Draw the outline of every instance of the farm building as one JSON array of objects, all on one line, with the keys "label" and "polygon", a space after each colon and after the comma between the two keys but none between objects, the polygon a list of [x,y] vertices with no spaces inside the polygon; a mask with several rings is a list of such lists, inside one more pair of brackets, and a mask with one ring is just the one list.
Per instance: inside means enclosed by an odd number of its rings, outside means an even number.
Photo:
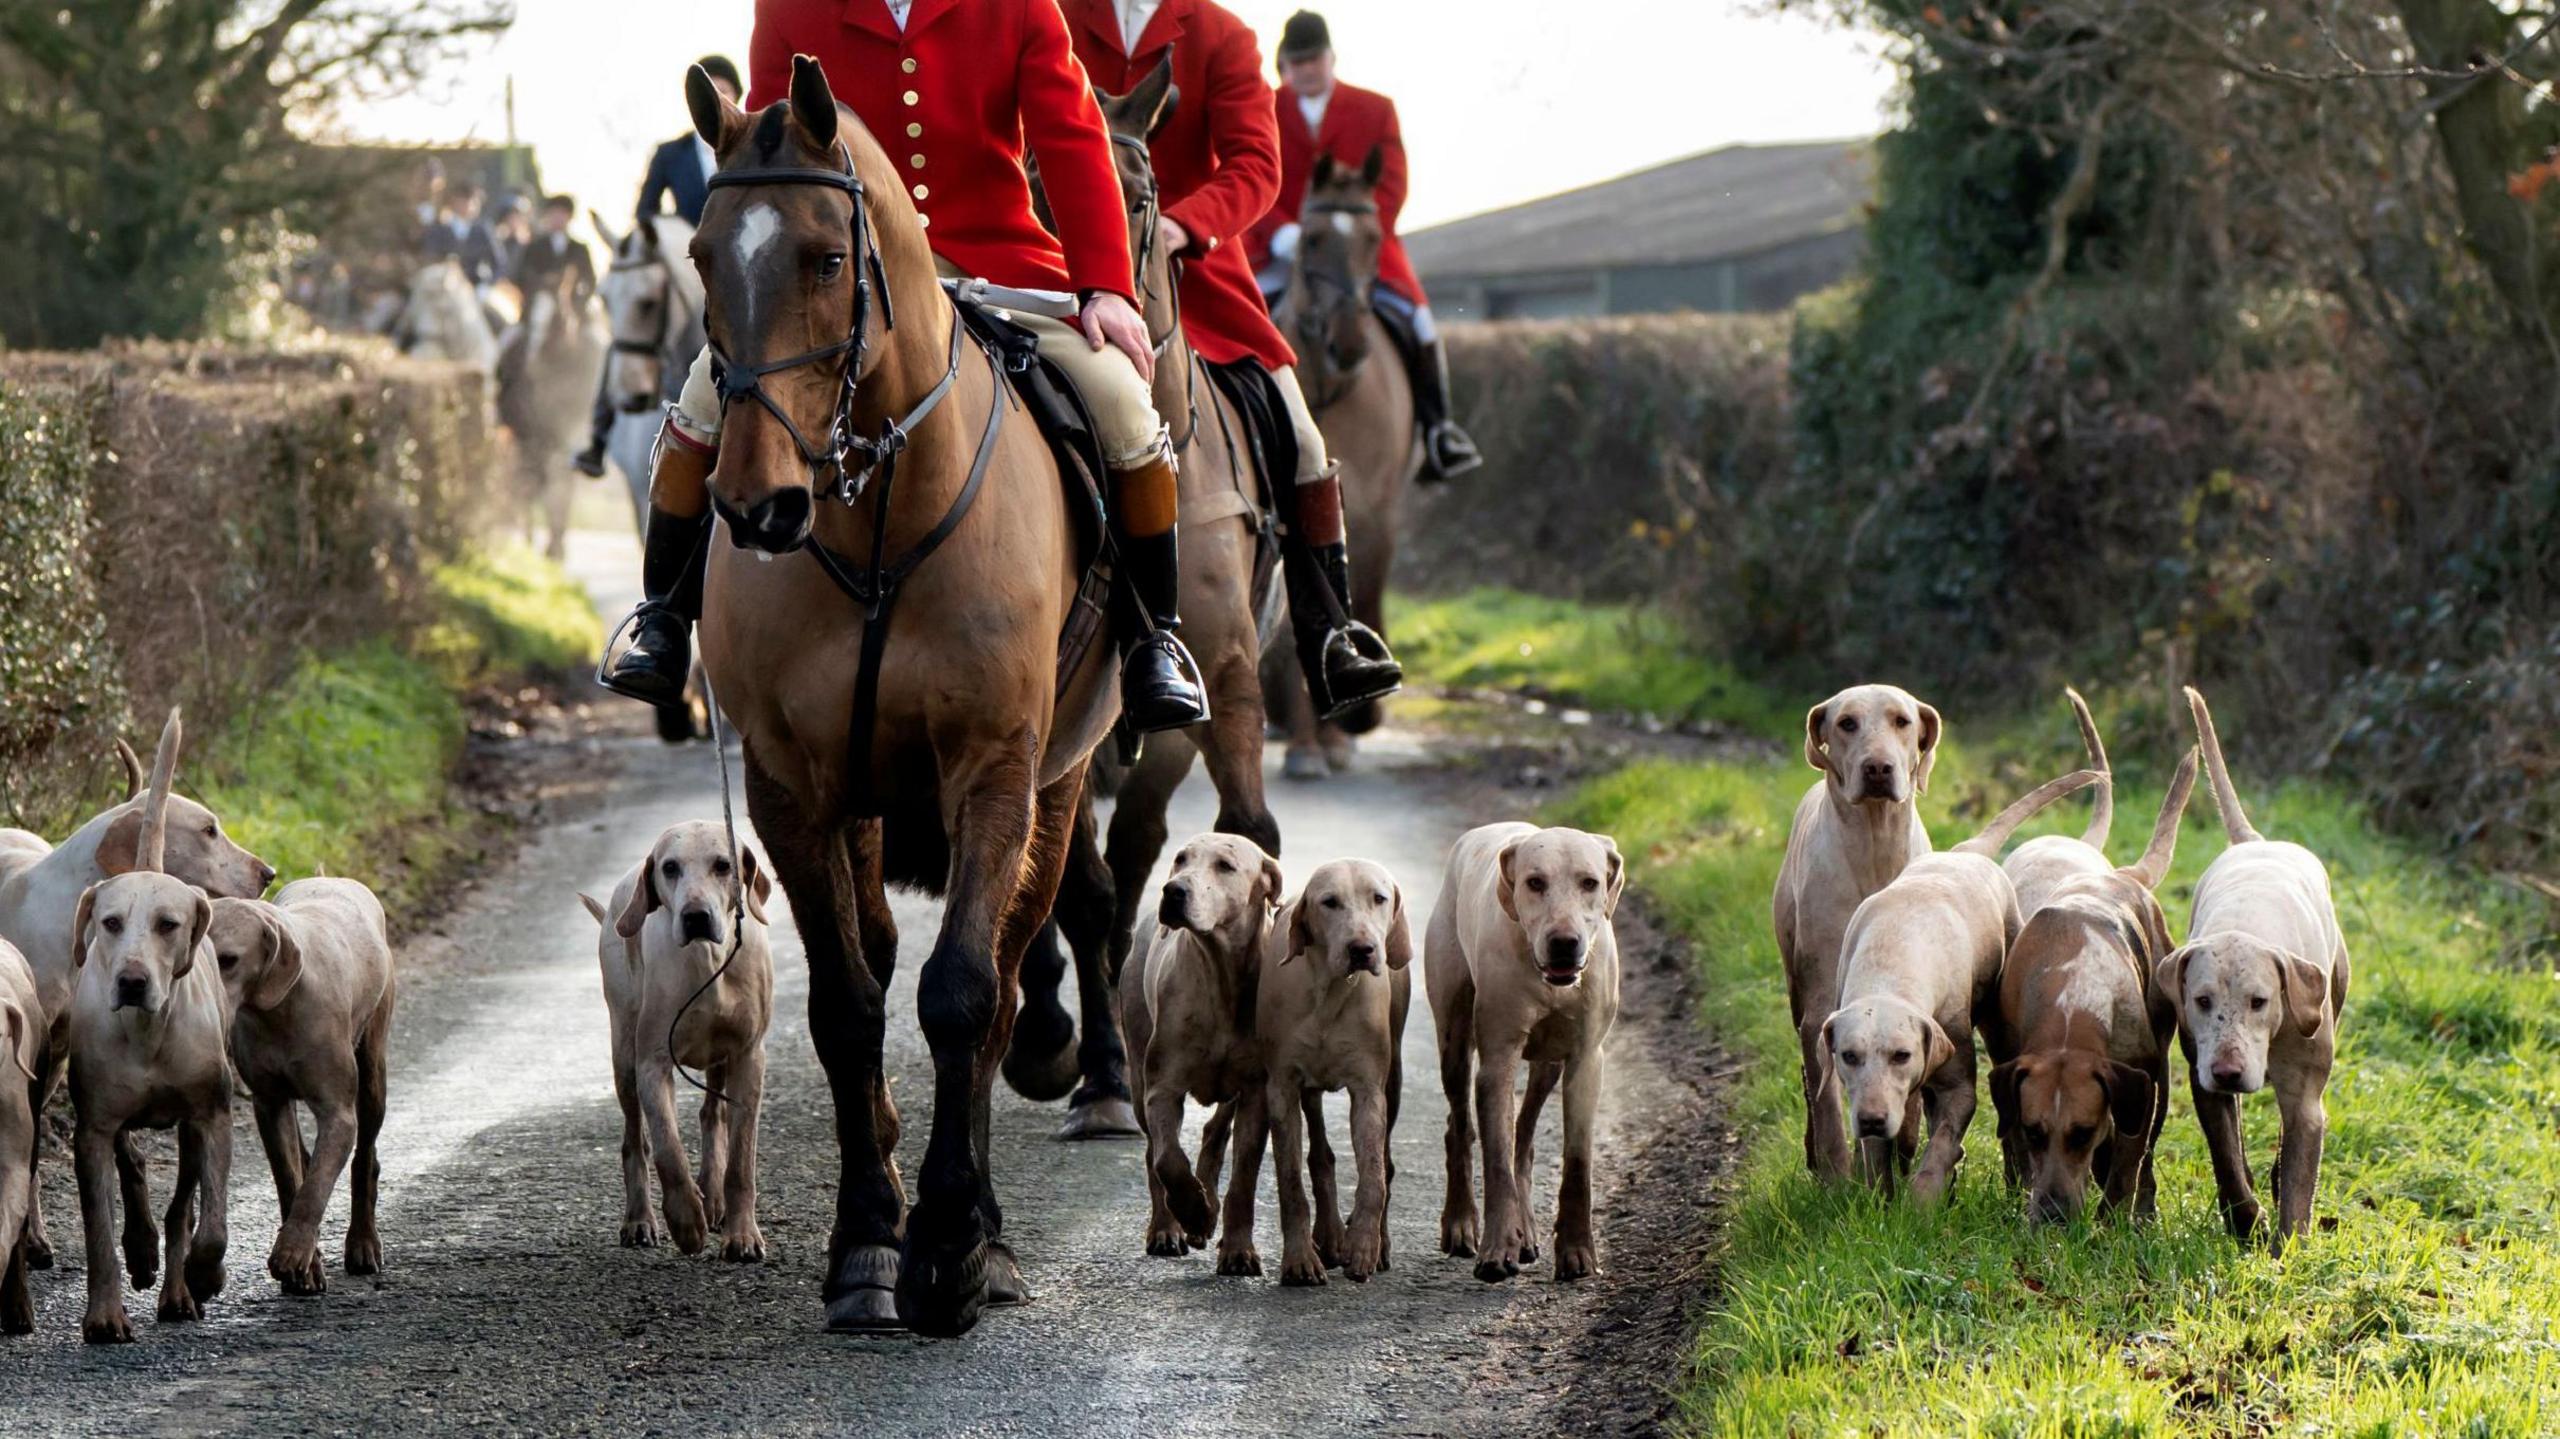
[{"label": "farm building", "polygon": [[1728,147],[1693,155],[1602,182],[1410,233],[1405,243],[1441,317],[1480,320],[1682,311],[1763,311],[1777,309],[1848,274],[1862,252],[1864,212],[1871,193],[1870,143],[1860,140]]}]

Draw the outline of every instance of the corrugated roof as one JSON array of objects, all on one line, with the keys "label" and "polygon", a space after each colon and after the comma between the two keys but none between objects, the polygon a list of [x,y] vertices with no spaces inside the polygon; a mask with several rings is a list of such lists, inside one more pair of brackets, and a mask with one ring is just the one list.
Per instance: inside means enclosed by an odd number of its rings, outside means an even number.
[{"label": "corrugated roof", "polygon": [[1871,191],[1868,140],[1736,146],[1701,153],[1559,194],[1412,232],[1405,237],[1412,260],[1424,275],[1499,276],[1632,265],[1693,263],[1749,253],[1859,225]]}]

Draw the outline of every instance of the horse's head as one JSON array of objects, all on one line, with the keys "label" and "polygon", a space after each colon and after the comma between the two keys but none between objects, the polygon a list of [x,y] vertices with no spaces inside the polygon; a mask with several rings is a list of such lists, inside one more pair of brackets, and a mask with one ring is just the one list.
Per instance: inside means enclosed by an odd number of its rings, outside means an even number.
[{"label": "horse's head", "polygon": [[[1114,96],[1096,86],[1094,92],[1110,135],[1117,177],[1127,206],[1130,248],[1137,269],[1134,278],[1143,299],[1152,302],[1154,291],[1171,289],[1158,284],[1155,271],[1169,267],[1171,257],[1163,255],[1154,237],[1162,213],[1160,191],[1152,166],[1149,143],[1179,101],[1179,89],[1173,84],[1170,54],[1125,96]],[[1036,154],[1027,154],[1025,164],[1031,184],[1035,217],[1054,232],[1058,228],[1041,181]]]},{"label": "horse's head", "polygon": [[1374,146],[1357,169],[1339,164],[1328,154],[1317,157],[1299,214],[1300,231],[1289,300],[1296,320],[1293,337],[1302,355],[1321,359],[1336,371],[1352,369],[1366,358],[1368,343],[1365,322],[1386,236],[1374,193],[1384,166],[1382,152]]},{"label": "horse's head", "polygon": [[839,480],[862,369],[880,355],[886,301],[873,295],[874,265],[882,275],[931,272],[920,228],[884,153],[853,114],[838,107],[816,60],[796,56],[789,96],[750,117],[722,96],[699,66],[687,78],[687,97],[697,131],[717,154],[720,165],[689,253],[705,287],[705,322],[721,382],[724,421],[720,457],[711,480],[713,500],[738,544],[772,553],[788,553],[806,540],[814,520],[817,483]]},{"label": "horse's head", "polygon": [[[642,216],[629,233],[612,242],[614,257],[600,287],[611,325],[613,349],[606,379],[613,404],[626,414],[649,411],[667,390],[672,368],[697,314],[674,270],[692,233],[680,219]],[[610,236],[601,216],[591,217],[600,234]]]}]

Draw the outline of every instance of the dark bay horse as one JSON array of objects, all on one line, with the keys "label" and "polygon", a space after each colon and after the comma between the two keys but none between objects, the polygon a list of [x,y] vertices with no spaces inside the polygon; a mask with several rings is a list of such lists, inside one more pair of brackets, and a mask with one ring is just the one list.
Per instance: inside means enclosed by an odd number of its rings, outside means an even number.
[{"label": "dark bay horse", "polygon": [[[992,1184],[988,1147],[991,1088],[1013,1024],[1020,956],[1052,905],[1090,753],[1117,716],[1109,645],[1096,643],[1062,676],[1059,648],[1082,574],[1077,529],[1052,456],[1027,413],[1003,394],[994,361],[961,333],[898,173],[856,116],[838,108],[816,61],[796,58],[789,98],[749,117],[721,99],[698,67],[687,79],[692,117],[721,162],[693,251],[706,282],[710,343],[723,362],[724,434],[710,489],[731,545],[714,541],[700,632],[704,664],[744,744],[747,805],[791,901],[810,964],[810,1031],[831,1088],[842,1164],[824,1288],[830,1327],[961,1334],[983,1306],[1025,1297]],[[917,1017],[932,1052],[931,1131],[911,1211],[892,1158],[900,1122],[883,1073],[886,997],[898,940],[885,889],[891,882],[944,892],[944,918],[918,979]]]},{"label": "dark bay horse", "polygon": [[[1181,603],[1184,639],[1199,663],[1212,700],[1209,723],[1150,739],[1139,760],[1118,778],[1104,861],[1096,860],[1091,814],[1083,815],[1058,906],[1058,931],[1037,938],[1023,969],[1023,1008],[1004,1072],[1017,1090],[1034,1099],[1055,1099],[1075,1088],[1059,1138],[1074,1139],[1136,1135],[1111,989],[1145,904],[1145,887],[1166,841],[1169,801],[1200,755],[1221,799],[1215,826],[1278,853],[1281,835],[1265,801],[1262,766],[1265,719],[1261,658],[1276,574],[1256,570],[1261,501],[1245,421],[1205,371],[1182,332],[1175,261],[1155,238],[1161,206],[1146,144],[1175,99],[1169,58],[1124,98],[1096,91],[1113,139],[1123,193],[1128,198],[1136,288],[1158,356],[1153,397],[1171,432],[1181,470]],[[1074,954],[1081,1012],[1090,1021],[1081,1034],[1057,997],[1066,964],[1056,945],[1061,933]]]},{"label": "dark bay horse", "polygon": [[[1374,195],[1383,159],[1374,149],[1358,170],[1319,155],[1300,211],[1301,237],[1287,288],[1273,315],[1299,357],[1299,374],[1312,413],[1342,471],[1343,500],[1352,553],[1350,612],[1383,636],[1385,597],[1407,493],[1423,457],[1409,376],[1371,302],[1384,235]],[[1289,741],[1283,772],[1292,779],[1314,779],[1348,767],[1353,736],[1373,729],[1383,716],[1376,702],[1354,710],[1337,722],[1319,725],[1290,652],[1275,655],[1264,678],[1285,718]]]}]

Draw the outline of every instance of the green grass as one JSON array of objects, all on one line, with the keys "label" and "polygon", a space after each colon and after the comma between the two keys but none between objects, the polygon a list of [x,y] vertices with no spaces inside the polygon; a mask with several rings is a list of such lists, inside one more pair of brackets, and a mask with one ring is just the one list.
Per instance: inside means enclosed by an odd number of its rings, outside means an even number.
[{"label": "green grass", "polygon": [[[1702,1021],[1746,1061],[1738,1097],[1747,1153],[1720,1278],[1681,1397],[1685,1428],[1741,1435],[2526,1435],[2560,1430],[2560,994],[2548,960],[2518,961],[2533,918],[2508,892],[2376,833],[2350,797],[2309,785],[2238,781],[2261,830],[2311,845],[2330,865],[2356,970],[2328,1100],[2332,1124],[2318,1207],[2335,1229],[2302,1236],[2280,1260],[2236,1246],[2220,1230],[2204,1150],[2179,1078],[2160,1160],[2160,1220],[2147,1226],[2099,1220],[2033,1233],[2003,1186],[1988,1100],[1971,1132],[1953,1203],[1937,1214],[1813,1184],[1803,1173],[1797,1056],[1768,911],[1793,807],[1815,776],[1794,757],[1795,719],[1769,727],[1787,757],[1751,764],[1647,762],[1593,782],[1557,808],[1557,820],[1615,834],[1655,910],[1693,941],[1701,972]],[[2058,703],[2053,714],[2010,728],[1950,714],[1953,735],[1923,808],[1942,847],[2025,786],[2078,763],[2077,740]],[[2182,934],[2196,876],[2224,845],[2208,803],[2199,796],[2163,899]],[[2161,799],[2157,781],[2121,786],[2113,849],[2139,846]],[[2247,1101],[2251,1161],[2263,1173],[2275,1133],[2270,1099]],[[2077,832],[2087,809],[2067,800],[2040,827]],[[2125,727],[2118,747],[2138,749],[2141,730]],[[2119,752],[2120,774],[2152,759]]]},{"label": "green grass", "polygon": [[1627,606],[1586,605],[1503,589],[1481,588],[1456,597],[1400,600],[1393,620],[1398,656],[1417,680],[1451,687],[1534,688],[1555,698],[1603,711],[1649,715],[1667,721],[1711,721],[1755,732],[1788,723],[1790,716],[1722,663],[1700,657],[1682,628],[1656,614]]},{"label": "green grass", "polygon": [[279,868],[281,881],[325,870],[367,880],[397,913],[421,896],[480,843],[480,827],[450,803],[448,777],[463,748],[467,722],[460,695],[475,685],[513,682],[586,664],[600,641],[592,607],[557,567],[523,550],[511,550],[440,566],[434,573],[436,617],[407,647],[380,639],[341,652],[307,655],[286,680],[199,747],[187,768],[201,779],[201,796],[238,840]]}]

